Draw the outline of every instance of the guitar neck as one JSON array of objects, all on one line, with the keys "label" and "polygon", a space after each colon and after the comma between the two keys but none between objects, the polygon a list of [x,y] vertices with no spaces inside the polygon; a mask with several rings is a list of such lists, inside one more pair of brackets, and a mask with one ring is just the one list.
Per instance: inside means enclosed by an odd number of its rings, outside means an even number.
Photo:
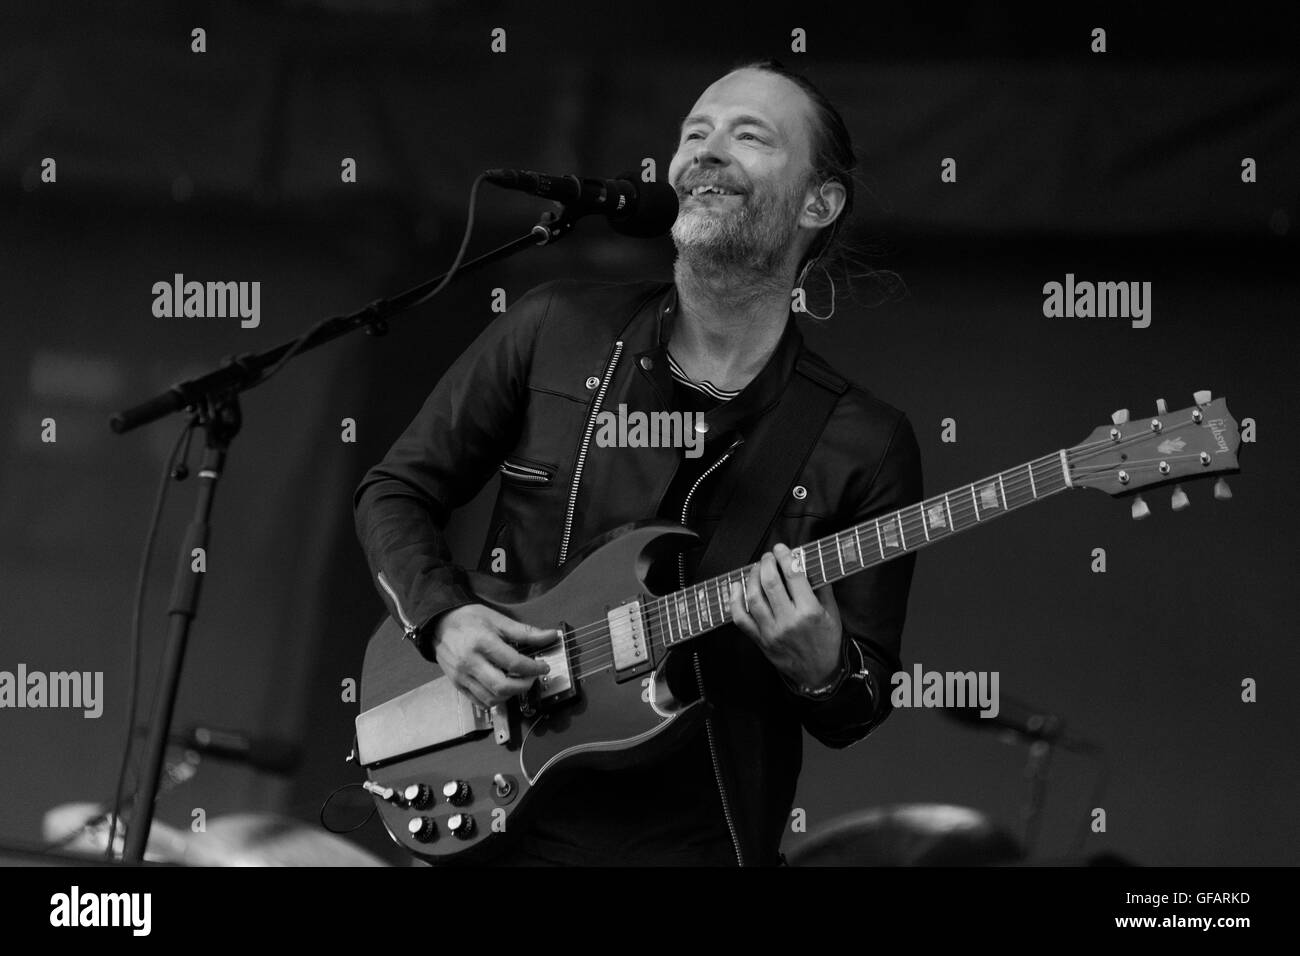
[{"label": "guitar neck", "polygon": [[[1026,506],[1072,487],[1066,451],[1061,450],[810,542],[793,550],[794,560],[800,562],[810,584],[816,589],[984,524],[1008,512]],[[646,602],[641,611],[652,624],[652,640],[666,650],[730,622],[729,594],[732,584],[743,585],[755,565],[751,564]]]}]

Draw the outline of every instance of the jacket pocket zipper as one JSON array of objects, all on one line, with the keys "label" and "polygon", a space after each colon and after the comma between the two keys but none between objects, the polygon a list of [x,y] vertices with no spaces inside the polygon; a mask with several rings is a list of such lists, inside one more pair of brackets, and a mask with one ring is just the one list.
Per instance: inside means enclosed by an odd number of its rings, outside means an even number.
[{"label": "jacket pocket zipper", "polygon": [[503,477],[521,483],[537,485],[547,484],[553,479],[555,468],[545,468],[524,463],[518,460],[507,459],[499,466],[499,470]]}]

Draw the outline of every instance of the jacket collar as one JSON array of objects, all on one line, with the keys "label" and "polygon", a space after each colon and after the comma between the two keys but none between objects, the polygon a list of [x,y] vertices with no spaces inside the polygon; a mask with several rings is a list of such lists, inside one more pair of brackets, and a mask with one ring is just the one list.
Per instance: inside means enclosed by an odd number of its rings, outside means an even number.
[{"label": "jacket collar", "polygon": [[[744,432],[754,419],[766,413],[781,397],[803,347],[803,340],[792,311],[776,348],[762,369],[738,395],[705,415],[707,425],[706,446],[710,446],[737,430]],[[662,293],[650,301],[655,302],[655,323],[653,344],[635,354],[637,374],[649,380],[666,409],[670,407],[673,386],[666,353],[679,312],[678,294],[675,284],[670,282]]]}]

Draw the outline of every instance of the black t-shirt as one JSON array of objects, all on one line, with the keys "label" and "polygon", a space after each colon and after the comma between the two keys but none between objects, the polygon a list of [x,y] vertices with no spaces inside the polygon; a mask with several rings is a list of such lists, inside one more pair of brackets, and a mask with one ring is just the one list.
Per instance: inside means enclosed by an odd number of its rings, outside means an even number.
[{"label": "black t-shirt", "polygon": [[[698,722],[692,737],[682,747],[657,762],[624,769],[570,771],[544,799],[531,825],[497,862],[502,865],[737,865],[736,854],[727,825],[703,720]],[[706,412],[738,393],[719,390],[706,382],[690,384],[670,354],[669,363],[673,376],[672,406],[675,411]],[[694,481],[711,463],[709,456],[685,457],[685,452],[657,516],[680,523],[683,500]],[[676,663],[693,693],[693,670],[689,665],[689,647],[676,652],[686,658]],[[676,566],[662,580],[676,587]]]}]

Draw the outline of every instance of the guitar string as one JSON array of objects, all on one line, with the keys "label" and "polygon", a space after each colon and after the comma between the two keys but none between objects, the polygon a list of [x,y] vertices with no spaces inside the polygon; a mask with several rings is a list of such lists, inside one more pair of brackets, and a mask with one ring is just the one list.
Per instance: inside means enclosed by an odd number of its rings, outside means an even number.
[{"label": "guitar string", "polygon": [[[648,602],[642,606],[643,616],[648,610],[649,614],[662,616],[671,612],[669,606],[672,602],[672,595],[655,596]],[[580,626],[570,631],[568,639],[575,642],[576,646],[581,647],[581,639],[593,631],[599,631],[604,632],[608,626],[608,621],[600,621]],[[924,505],[928,507],[943,503],[945,498],[951,499],[953,492],[909,505],[890,514],[894,514]],[[1027,464],[1031,466],[1037,466],[1051,462],[1054,469],[1059,462],[1059,451],[1033,460]],[[1005,484],[1011,487],[1013,492],[1020,491],[1035,484],[1027,477],[1022,478],[1014,478]],[[977,486],[982,482],[998,478],[1002,473],[998,473],[960,487],[964,489]],[[973,509],[961,510],[965,506],[960,502],[955,506],[958,513],[964,516],[973,513]],[[859,527],[882,519],[886,516],[882,515],[872,519],[868,519],[853,527]],[[755,565],[749,564],[742,569],[747,577],[748,571]],[[804,546],[806,553],[812,550],[813,541]],[[694,587],[702,587],[706,582],[698,582]],[[838,533],[842,537],[847,534],[847,529]],[[734,575],[740,572],[732,570],[727,576]],[[831,545],[822,545],[823,550],[831,548]],[[951,500],[946,507],[952,508]],[[1078,448],[1087,448],[1086,444]],[[1113,444],[1107,440],[1106,445]],[[962,500],[966,497],[963,493]],[[1019,470],[1020,466],[1013,470]],[[725,577],[721,575],[716,577]]]},{"label": "guitar string", "polygon": [[[588,638],[580,648],[574,648],[570,658],[574,661],[572,671],[578,671],[574,680],[584,679],[614,668],[615,656],[609,642],[613,637],[608,634],[608,622],[599,622],[592,626],[594,630],[604,632],[593,639]],[[645,618],[644,630],[652,635],[657,627],[659,634],[659,643],[664,651],[668,651],[715,628],[732,622],[729,597],[727,603],[709,626],[703,630],[692,633],[691,637],[680,639],[671,645],[664,643],[663,634],[666,628],[665,621],[673,618],[673,611],[666,609],[661,614],[652,610]],[[887,559],[880,560],[874,559],[875,549],[870,549],[873,559],[867,564],[851,561],[846,564],[844,577],[885,563],[894,557],[900,557],[906,553],[915,553],[922,545],[905,550],[900,549]],[[1066,485],[1041,493],[1036,500],[1040,500],[1068,490]],[[999,515],[1008,513],[1011,509],[998,508],[994,514],[989,515],[987,521]],[[833,584],[839,577],[814,586],[818,588]],[[974,512],[969,507],[964,511],[956,509],[964,517]],[[947,537],[966,528],[946,531],[942,537]],[[728,579],[739,572],[731,572],[720,577]],[[676,616],[677,627],[681,628],[681,614]],[[587,656],[581,656],[594,648],[596,652]]]},{"label": "guitar string", "polygon": [[[720,594],[720,583],[713,583],[726,580],[728,586],[739,582],[740,574],[747,578],[755,565],[751,564],[742,569],[699,582],[689,588],[682,589],[669,595],[656,596],[642,607],[642,620],[649,629],[658,626],[661,632],[672,633],[674,620],[677,628],[694,632],[695,626],[691,622],[691,608],[682,606],[688,602],[696,604],[694,618],[703,626],[705,621],[700,612],[699,598],[694,594],[688,594],[685,600],[674,597],[685,592],[704,590]],[[902,533],[905,539],[909,522],[914,522],[925,513],[919,509],[915,515],[904,514],[914,508],[926,506],[925,511],[938,507],[945,497],[949,499],[945,506],[945,511],[952,511],[964,518],[974,517],[979,522],[986,520],[973,505],[965,502],[966,495],[962,494],[959,502],[954,509],[951,502],[952,491],[948,495],[907,506],[891,513],[896,519],[901,517],[903,521]],[[607,619],[574,628],[566,635],[572,654],[580,655],[594,646],[602,646],[609,638],[609,624]],[[824,567],[824,561],[827,554],[834,555],[838,561],[839,543],[849,536],[846,531],[824,537],[831,540],[819,539],[804,546],[805,566],[808,567],[808,556],[815,555],[818,559],[820,567]],[[1006,497],[1006,488],[1010,486],[1012,493],[1018,493],[1033,484],[1027,476],[1002,482],[1003,497]],[[1092,444],[1100,446],[1114,447],[1148,437],[1144,434],[1117,442],[1104,439]],[[990,491],[992,484],[988,479],[998,479],[1004,472],[978,480],[962,488],[972,490],[982,482],[986,482],[985,490]],[[1014,509],[1009,506],[1004,508],[996,504],[987,507],[989,519]],[[1127,461],[1125,465],[1130,468],[1144,466],[1147,461],[1158,461],[1163,459],[1136,459]],[[1031,467],[1052,460],[1057,455],[1047,455],[1028,463]],[[885,558],[880,561],[872,560],[871,564],[858,563],[857,572],[889,559]],[[1086,484],[1090,478],[1099,477],[1082,474],[1074,482]],[[1060,491],[1066,490],[1068,486],[1062,486],[1037,497],[1041,498]],[[1162,460],[1175,460],[1196,457],[1190,454],[1179,456],[1171,456]],[[894,557],[913,552],[914,548],[904,548],[894,553]],[[854,527],[859,529],[862,524],[879,523],[883,515],[876,519],[870,519]],[[895,528],[899,523],[895,520],[879,527]],[[727,623],[730,619],[729,614],[723,612],[720,623]],[[1096,452],[1090,453],[1083,451],[1078,454],[1083,458],[1095,456]],[[1099,466],[1087,466],[1081,460],[1079,470],[1085,470],[1089,467],[1099,468]],[[964,529],[953,528],[946,531],[945,535]],[[719,625],[705,627],[698,633],[703,633]],[[860,541],[860,531],[851,536]],[[711,612],[711,603],[707,603],[704,609]],[[1080,445],[1079,449],[1086,449],[1088,445]],[[1111,466],[1100,466],[1109,471]],[[912,534],[918,530],[913,525]],[[692,632],[691,637],[699,635]]]},{"label": "guitar string", "polygon": [[[672,644],[663,641],[664,633],[672,634],[674,620],[678,630],[691,631],[690,637],[697,636],[731,621],[729,596],[725,603],[720,605],[718,623],[714,623],[711,594],[721,594],[721,582],[725,581],[728,586],[739,583],[739,575],[747,576],[755,565],[751,564],[742,569],[702,581],[673,593],[706,591],[706,598],[702,614],[698,594],[689,593],[685,601],[669,595],[657,596],[642,608],[643,631],[652,632],[657,629],[666,649],[671,649]],[[576,666],[580,666],[585,676],[604,670],[605,656],[613,663],[614,653],[607,643],[611,638],[608,619],[575,628],[567,636],[571,656],[577,659],[593,648],[605,648],[605,654],[596,654],[592,659],[575,661]],[[964,500],[953,509],[950,494],[908,506],[891,513],[897,520],[901,516],[903,522],[902,533],[905,541],[909,522],[924,521],[922,515],[939,506],[945,496],[949,498],[944,512],[953,511],[955,516],[959,515],[964,519],[973,517],[980,522],[987,520],[972,503],[965,503],[966,494],[960,497]],[[852,538],[851,552],[858,553],[860,532],[850,535],[845,532],[840,532],[804,546],[805,567],[809,567],[809,556],[815,555],[826,579],[819,587],[832,582],[824,573],[826,555],[832,555],[837,563],[842,563],[843,542]],[[1063,485],[1038,495],[1030,501],[1019,503],[1013,508],[1008,502],[1005,508],[995,503],[987,508],[987,518],[993,518],[1039,499],[1067,490],[1068,486]],[[1002,482],[1001,489],[1004,499],[1008,497],[1006,489],[1010,487],[1011,493],[1018,493],[1033,485],[1026,470],[1026,477]],[[1147,462],[1153,462],[1195,458],[1192,454],[1178,456],[1169,456],[1163,459],[1132,459],[1123,463],[1129,468],[1145,467]],[[1110,440],[1097,441],[1094,445],[1112,447],[1149,437],[1145,433],[1117,442]],[[886,562],[887,557],[866,563],[859,559],[849,574]],[[973,489],[984,481],[986,493],[994,487],[987,477],[962,487]],[[1083,474],[1074,479],[1074,484],[1085,484],[1102,476]],[[1090,466],[1081,460],[1076,470],[1085,471],[1089,468],[1110,471],[1112,466]],[[1033,467],[1057,457],[1057,455],[1046,455],[1027,464]],[[901,556],[919,549],[919,544],[914,548],[902,548],[891,556]],[[1099,452],[1079,451],[1080,458],[1095,457]],[[943,537],[966,529],[954,527],[944,531]],[[899,524],[896,519],[888,525],[891,531]],[[903,514],[913,508],[919,509],[915,515]],[[687,602],[694,603],[694,615],[689,606],[683,607]],[[698,633],[691,617],[701,626]],[[1004,472],[988,477],[998,479]],[[857,526],[871,523],[871,518]],[[913,525],[911,533],[915,534],[917,529]],[[1086,449],[1088,445],[1081,445],[1079,449]]]},{"label": "guitar string", "polygon": [[[650,642],[659,644],[664,650],[733,621],[729,596],[730,586],[738,583],[739,572],[731,572],[709,583],[698,582],[695,591],[704,591],[709,604],[705,608],[697,594],[689,596],[695,605],[693,611],[682,602],[658,602],[647,607],[642,631],[648,634]],[[825,573],[827,555],[833,556],[832,567],[839,564],[844,572],[839,578],[884,563],[891,558],[914,552],[920,547],[897,550],[892,556],[876,559],[876,549],[859,548],[859,536],[855,535],[848,549],[843,549],[830,542],[805,549],[805,567],[810,569],[812,556],[816,554],[822,582],[813,587],[827,586],[839,577]],[[614,649],[609,643],[612,639],[607,620],[593,626],[600,635],[573,642],[572,651],[573,667],[585,676],[602,669],[600,665],[614,660]],[[968,505],[955,509],[960,518],[974,520],[975,508]],[[674,631],[689,632],[689,637],[673,641],[664,639]],[[990,520],[1011,510],[999,507],[980,520]],[[1046,497],[1068,490],[1063,486],[1048,491],[1038,497]],[[712,601],[712,594],[718,594],[720,602],[715,616]],[[722,581],[728,585],[726,601],[721,600]],[[948,529],[941,536],[957,533],[960,529]],[[864,552],[872,556],[865,562],[861,556]],[[850,540],[841,536],[838,541],[842,544]]]},{"label": "guitar string", "polygon": [[[681,603],[675,602],[672,594],[655,597],[642,607],[643,619],[659,623],[668,620],[671,624],[670,614],[680,622],[681,613],[670,605]],[[1073,449],[1067,449],[1067,455],[1080,457],[1080,466],[1087,457],[1095,457],[1104,447],[1110,449],[1148,438],[1149,434],[1144,432],[1119,441],[1108,439],[1100,439],[1095,442],[1082,444]],[[603,641],[608,631],[608,620],[594,622],[572,629],[566,637],[572,644],[575,651],[580,653],[584,649],[584,641],[590,635],[594,634]],[[953,491],[943,495],[907,506],[890,513],[895,516],[902,516],[905,523],[902,533],[906,534],[906,521],[912,516],[902,514],[914,508],[920,509],[915,518],[942,504],[947,512],[953,508],[951,500]],[[1027,470],[1025,477],[1014,477],[1010,480],[1000,483],[1005,495],[1005,488],[1009,486],[1013,492],[1019,492],[1034,486]],[[822,544],[822,539],[817,539],[817,548],[813,548],[814,541],[805,546],[805,554],[815,553],[821,561],[827,553],[836,553],[836,542]],[[964,500],[967,496],[963,493],[955,510],[963,517],[974,515],[980,522],[985,519],[978,514],[976,509],[965,504]],[[1007,472],[1000,472],[985,477],[960,487],[962,491],[1000,479]],[[1059,458],[1060,452],[1042,456],[1027,463],[1027,467],[1031,468],[1047,462],[1054,462]],[[729,579],[733,574],[742,573],[747,577],[754,564],[749,564],[740,572],[734,571],[716,577]],[[1125,465],[1131,468],[1142,464],[1146,461],[1157,461],[1161,459],[1147,459],[1143,460],[1126,461]],[[987,510],[996,510],[995,515],[1012,509],[991,505]],[[882,515],[874,519],[868,519],[855,527],[879,521],[886,516]],[[834,535],[825,536],[834,540],[847,535],[847,529]],[[705,587],[707,582],[698,582],[691,588],[681,590],[697,590]],[[1195,457],[1190,455],[1173,456],[1173,460]],[[898,554],[909,553],[914,549],[904,549]],[[1011,471],[1020,471],[1023,466],[1015,466]],[[894,526],[897,522],[890,522],[890,526]],[[1046,495],[1038,495],[1034,500]],[[1108,470],[1110,466],[1101,466]],[[586,646],[590,646],[591,642],[586,642]],[[673,594],[681,594],[679,590]],[[1084,475],[1085,480],[1090,476]]]}]

